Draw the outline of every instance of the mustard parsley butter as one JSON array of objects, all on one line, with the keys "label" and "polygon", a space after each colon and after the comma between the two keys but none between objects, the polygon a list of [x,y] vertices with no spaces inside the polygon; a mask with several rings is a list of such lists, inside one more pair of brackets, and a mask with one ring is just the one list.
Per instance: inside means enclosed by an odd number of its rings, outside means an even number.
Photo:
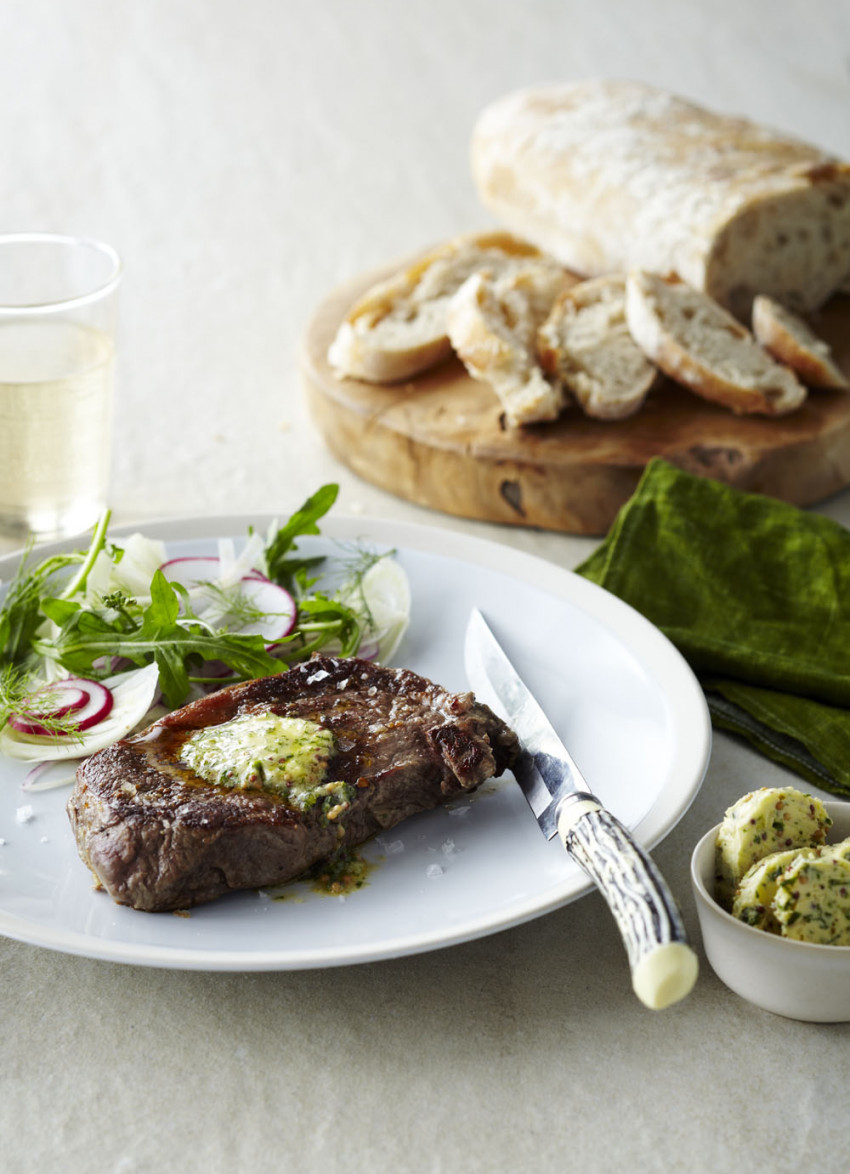
[{"label": "mustard parsley butter", "polygon": [[332,732],[308,720],[264,712],[242,714],[223,723],[196,730],[184,743],[180,757],[194,773],[211,784],[234,789],[261,789],[286,797],[292,805],[303,810],[309,808],[321,797],[331,797],[337,790],[342,803],[344,783],[324,782],[328,763],[335,751],[335,741]]},{"label": "mustard parsley butter", "polygon": [[745,874],[755,863],[772,853],[796,847],[810,847],[824,844],[832,821],[820,800],[806,793],[788,788],[761,788],[746,795],[728,808],[718,831],[716,850],[716,897],[725,908],[731,909],[737,887]]},{"label": "mustard parsley butter", "polygon": [[781,873],[773,907],[783,936],[802,941],[819,944],[845,946],[850,945],[850,864],[838,854],[827,854],[809,859],[802,854]]}]

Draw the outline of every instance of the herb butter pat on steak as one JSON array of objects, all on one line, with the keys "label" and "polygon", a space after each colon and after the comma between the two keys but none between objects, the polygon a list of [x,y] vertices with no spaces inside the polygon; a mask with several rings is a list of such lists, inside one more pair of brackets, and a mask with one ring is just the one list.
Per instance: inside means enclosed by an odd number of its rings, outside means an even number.
[{"label": "herb butter pat on steak", "polygon": [[453,694],[410,671],[382,667],[366,661],[318,655],[287,672],[223,689],[167,715],[143,732],[96,753],[82,764],[67,808],[81,857],[114,901],[148,912],[182,909],[235,891],[281,883],[412,815],[444,803],[510,768],[518,754],[517,738],[501,720],[469,693]]}]

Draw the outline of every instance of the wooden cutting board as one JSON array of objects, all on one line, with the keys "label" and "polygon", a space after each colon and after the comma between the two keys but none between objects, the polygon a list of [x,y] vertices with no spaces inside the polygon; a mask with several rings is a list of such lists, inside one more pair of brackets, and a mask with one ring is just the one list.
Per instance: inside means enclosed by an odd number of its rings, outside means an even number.
[{"label": "wooden cutting board", "polygon": [[[487,385],[470,377],[455,358],[411,381],[386,387],[336,378],[326,362],[327,349],[349,307],[370,285],[410,262],[400,262],[379,272],[361,276],[333,292],[315,311],[305,335],[300,368],[311,413],[327,445],[337,458],[370,483],[417,504],[461,517],[587,535],[606,533],[620,506],[630,497],[647,462],[657,455],[691,472],[803,506],[814,504],[850,484],[850,393],[813,391],[802,408],[788,417],[737,417],[665,379],[634,418],[612,422],[592,421],[573,408],[560,421],[513,430],[505,426],[497,398]],[[815,328],[832,346],[841,368],[850,374],[850,297],[837,297],[821,312]]]}]

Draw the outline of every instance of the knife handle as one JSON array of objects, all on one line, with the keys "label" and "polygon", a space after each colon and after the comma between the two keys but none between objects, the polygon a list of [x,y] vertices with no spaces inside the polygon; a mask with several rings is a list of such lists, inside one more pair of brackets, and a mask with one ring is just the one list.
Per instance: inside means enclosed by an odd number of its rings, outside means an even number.
[{"label": "knife handle", "polygon": [[662,1009],[685,997],[696,982],[698,967],[696,954],[689,945],[679,909],[657,867],[622,824],[589,793],[574,795],[563,805],[558,816],[558,834],[567,851],[595,883],[613,913],[627,950],[635,993],[644,1004],[652,1009]]}]

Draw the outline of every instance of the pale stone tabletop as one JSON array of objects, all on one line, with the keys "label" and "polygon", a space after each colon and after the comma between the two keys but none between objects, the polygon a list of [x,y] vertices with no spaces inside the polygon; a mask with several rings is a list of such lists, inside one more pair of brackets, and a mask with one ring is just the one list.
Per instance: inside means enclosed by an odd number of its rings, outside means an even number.
[{"label": "pale stone tabletop", "polygon": [[[117,523],[181,515],[288,511],[325,480],[340,482],[340,513],[413,520],[484,536],[573,568],[594,546],[591,540],[482,525],[428,513],[358,481],[326,452],[302,405],[297,372],[300,337],[315,305],[341,281],[451,234],[487,225],[467,171],[468,138],[475,115],[488,100],[521,84],[604,75],[643,78],[724,110],[762,119],[850,157],[850,6],[838,0],[599,0],[594,5],[555,0],[312,0],[8,0],[0,9],[0,231],[50,230],[102,237],[117,247],[125,261],[113,505]],[[850,1025],[816,1026],[780,1019],[745,1004],[717,980],[704,959],[697,987],[685,1002],[663,1013],[647,1012],[633,997],[620,941],[600,899],[593,894],[526,925],[450,949],[366,965],[286,973],[197,973],[100,962],[0,939],[2,1038],[0,1045],[0,1169],[9,1174],[158,1174],[163,1171],[266,1172],[678,1171],[843,1169],[849,1155]],[[700,943],[687,875],[691,847],[730,802],[752,787],[791,779],[724,735],[716,735],[707,778],[693,806],[655,852]],[[850,493],[820,507],[850,524]]]}]

